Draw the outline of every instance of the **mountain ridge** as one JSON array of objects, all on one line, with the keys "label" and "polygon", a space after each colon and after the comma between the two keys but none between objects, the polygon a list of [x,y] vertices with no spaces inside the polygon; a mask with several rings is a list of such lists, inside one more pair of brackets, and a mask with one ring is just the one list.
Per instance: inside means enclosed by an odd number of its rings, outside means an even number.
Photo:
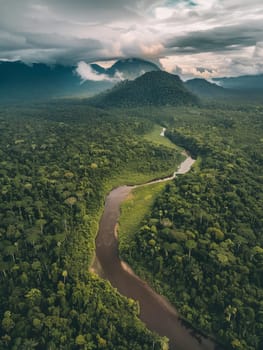
[{"label": "mountain ridge", "polygon": [[223,87],[216,85],[218,84],[212,83],[210,82],[205,79],[199,78],[195,78],[188,80],[185,82],[185,86],[193,93],[197,95],[201,98],[222,98],[222,97],[226,96],[227,92]]},{"label": "mountain ridge", "polygon": [[151,105],[156,106],[160,106],[169,105],[173,106],[182,105],[195,105],[199,103],[198,97],[190,92],[185,86],[180,77],[160,70],[161,71],[154,71],[146,73],[132,81],[125,81],[118,84],[106,92],[89,99],[89,103],[96,106],[105,107],[131,107]]},{"label": "mountain ridge", "polygon": [[[164,76],[160,72],[168,73],[162,70],[155,64],[151,62],[137,58],[117,60],[111,67],[105,68],[95,63],[90,65],[95,73],[106,75],[105,79],[91,80],[83,80],[80,75],[76,72],[76,67],[72,66],[65,66],[57,64],[51,66],[43,63],[35,63],[28,65],[20,61],[10,62],[0,61],[0,102],[47,100],[51,98],[72,98],[76,97],[87,98],[103,92],[113,87],[116,82],[116,76],[119,75],[119,78],[137,79],[144,71],[160,73],[162,77]],[[212,81],[220,85],[220,86],[200,78],[190,79],[184,83],[184,88],[188,91],[202,99],[222,99],[227,98],[230,102],[232,98],[237,102],[245,99],[249,101],[262,101],[263,79],[263,74],[257,75],[246,75],[238,77],[222,78],[213,78]],[[144,103],[162,105],[161,99],[166,103],[174,105],[168,88],[168,97],[162,92],[157,84],[155,84],[155,92],[152,86],[151,92],[153,96],[152,98],[148,95],[148,103],[145,99]],[[131,88],[129,84],[125,81],[121,87],[126,89]],[[137,101],[142,105],[143,103],[140,97]],[[179,89],[183,95],[182,85]],[[117,84],[117,89],[120,89],[120,84]],[[162,80],[163,87],[166,89],[164,82]],[[145,91],[141,91],[142,96]]]},{"label": "mountain ridge", "polygon": [[102,81],[86,81],[82,82],[81,78],[77,75],[75,67],[69,66],[55,65],[51,66],[41,63],[35,63],[31,65],[28,65],[20,61],[14,62],[0,62],[0,100],[8,101],[19,100],[17,101],[32,100],[39,100],[62,97],[86,96],[90,96],[91,94],[98,93],[112,86],[112,82]]},{"label": "mountain ridge", "polygon": [[144,60],[139,58],[130,58],[128,59],[121,59],[116,61],[111,67],[107,68],[102,67],[98,64],[94,63],[90,65],[95,72],[99,74],[104,74],[109,77],[113,77],[118,75],[125,79],[134,79],[147,72],[153,71],[157,71],[161,70],[157,65],[149,61]]},{"label": "mountain ridge", "polygon": [[259,90],[257,89],[263,90],[263,74],[256,74],[254,75],[245,75],[234,77],[225,77],[213,78],[213,82],[214,81],[218,83],[223,87],[228,89],[245,90],[254,90],[252,89]]}]

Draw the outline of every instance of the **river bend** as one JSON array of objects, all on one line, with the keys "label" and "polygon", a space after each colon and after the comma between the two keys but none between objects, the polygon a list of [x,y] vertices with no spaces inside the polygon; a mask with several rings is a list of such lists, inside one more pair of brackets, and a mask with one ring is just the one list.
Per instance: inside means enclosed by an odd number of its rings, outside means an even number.
[{"label": "river bend", "polygon": [[176,309],[163,297],[159,295],[144,281],[139,278],[126,263],[120,260],[118,252],[117,225],[120,214],[120,208],[121,204],[132,190],[136,187],[144,186],[158,182],[172,180],[177,174],[184,174],[188,172],[195,161],[189,155],[181,164],[178,169],[172,176],[162,179],[153,181],[146,184],[134,186],[121,186],[111,191],[106,199],[104,211],[100,221],[99,228],[96,240],[96,256],[92,268],[95,272],[103,278],[107,279],[121,294],[138,301],[140,305],[140,319],[146,324],[147,328],[157,333],[162,336],[169,338],[169,349],[174,350],[215,350],[219,348],[213,341],[200,335],[190,328],[185,326],[178,316]]}]

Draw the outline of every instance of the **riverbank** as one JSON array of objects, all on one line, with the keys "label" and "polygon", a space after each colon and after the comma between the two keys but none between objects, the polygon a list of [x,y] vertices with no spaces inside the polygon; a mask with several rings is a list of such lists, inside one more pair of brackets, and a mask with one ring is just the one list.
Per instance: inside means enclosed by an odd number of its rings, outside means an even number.
[{"label": "riverbank", "polygon": [[[170,349],[183,350],[216,350],[216,346],[211,340],[193,332],[192,329],[186,327],[179,318],[176,309],[164,298],[151,289],[149,285],[138,277],[127,264],[119,259],[118,242],[116,235],[116,227],[120,214],[120,205],[131,192],[133,188],[138,187],[143,185],[138,186],[121,186],[112,190],[106,199],[104,211],[100,221],[98,234],[96,240],[96,258],[92,267],[101,277],[108,279],[111,283],[121,294],[138,301],[140,306],[140,319],[146,324],[147,328],[158,333],[159,335],[168,337],[170,342]],[[168,181],[172,179],[178,174],[183,174],[189,171],[195,161],[189,156],[179,167],[177,171],[172,176],[145,184],[145,186],[156,183]]]},{"label": "riverbank", "polygon": [[142,223],[145,218],[150,212],[155,201],[158,196],[164,189],[166,185],[164,181],[160,183],[156,183],[148,186],[143,186],[136,188],[134,188],[121,205],[121,215],[119,221],[118,229],[119,245],[119,252],[121,257],[121,251],[129,251],[131,247],[134,243],[133,239],[134,237],[134,233],[138,231]]}]

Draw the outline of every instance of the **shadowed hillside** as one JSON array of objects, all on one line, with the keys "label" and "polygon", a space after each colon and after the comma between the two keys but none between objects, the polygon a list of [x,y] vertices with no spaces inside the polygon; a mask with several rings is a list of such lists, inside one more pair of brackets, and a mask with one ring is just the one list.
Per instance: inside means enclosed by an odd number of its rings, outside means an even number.
[{"label": "shadowed hillside", "polygon": [[40,100],[58,97],[65,97],[82,96],[86,97],[102,91],[112,86],[112,82],[102,81],[88,81],[82,82],[80,78],[75,71],[75,67],[58,65],[50,66],[43,64],[37,64],[27,65],[19,61],[15,62],[0,62],[0,101],[8,102],[17,101],[25,101]]},{"label": "shadowed hillside", "polygon": [[193,105],[198,104],[198,97],[188,91],[179,77],[163,71],[154,71],[146,73],[133,81],[125,81],[117,85],[112,89],[89,100],[92,105],[104,107],[134,107],[147,105],[158,106],[162,106],[169,105],[173,106],[186,105]]},{"label": "shadowed hillside", "polygon": [[202,98],[221,98],[227,95],[228,91],[227,91],[223,88],[215,84],[211,83],[204,79],[197,78],[186,81],[185,84],[186,88],[190,90],[193,93],[197,95]]}]

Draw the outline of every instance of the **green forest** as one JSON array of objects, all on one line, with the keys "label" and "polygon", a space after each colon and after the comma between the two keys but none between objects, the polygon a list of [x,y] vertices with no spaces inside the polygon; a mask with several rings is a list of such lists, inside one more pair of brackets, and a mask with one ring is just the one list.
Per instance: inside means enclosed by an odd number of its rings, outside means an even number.
[{"label": "green forest", "polygon": [[138,318],[139,309],[137,303],[118,294],[108,283],[88,271],[94,252],[94,241],[106,193],[117,184],[126,183],[143,182],[172,172],[180,157],[179,153],[160,145],[155,145],[145,141],[143,135],[151,130],[153,123],[146,119],[127,117],[91,108],[82,103],[60,102],[27,107],[6,107],[1,110],[0,119],[0,197],[0,319],[0,349],[88,349],[151,349],[154,341],[156,350],[163,348],[163,339],[147,330]]},{"label": "green forest", "polygon": [[[263,155],[263,108],[259,106],[220,106],[212,105],[205,108],[168,110],[164,111],[170,126],[165,134],[170,140],[186,149],[197,161],[189,174],[178,175],[176,179],[169,183],[155,201],[150,212],[142,221],[139,229],[134,233],[132,243],[126,244],[124,238],[121,247],[121,255],[139,275],[150,282],[154,288],[167,297],[176,307],[182,317],[195,328],[213,337],[227,349],[258,350],[263,348],[263,208],[262,177]],[[160,118],[157,111],[154,118]]]},{"label": "green forest", "polygon": [[263,0],[23,0],[0,0],[0,350],[263,350]]},{"label": "green forest", "polygon": [[[226,349],[259,350],[263,347],[263,238],[262,234],[263,220],[262,170],[263,160],[263,106],[228,106],[212,104],[193,107],[146,107],[130,109],[101,109],[90,106],[86,100],[64,100],[25,106],[3,106],[0,112],[0,340],[0,349],[37,350],[54,349],[167,350],[167,340],[149,331],[139,319],[139,305],[134,300],[123,297],[106,281],[89,270],[95,251],[95,239],[106,196],[111,189],[119,185],[142,183],[172,174],[182,159],[181,150],[185,148],[196,160],[194,167],[188,174],[182,175],[155,190],[153,204],[141,205],[140,222],[125,221],[135,229],[125,240],[125,232],[121,231],[120,256],[143,278],[175,305],[182,318],[194,328],[212,337]],[[159,142],[158,127],[166,127],[167,141]]]}]

